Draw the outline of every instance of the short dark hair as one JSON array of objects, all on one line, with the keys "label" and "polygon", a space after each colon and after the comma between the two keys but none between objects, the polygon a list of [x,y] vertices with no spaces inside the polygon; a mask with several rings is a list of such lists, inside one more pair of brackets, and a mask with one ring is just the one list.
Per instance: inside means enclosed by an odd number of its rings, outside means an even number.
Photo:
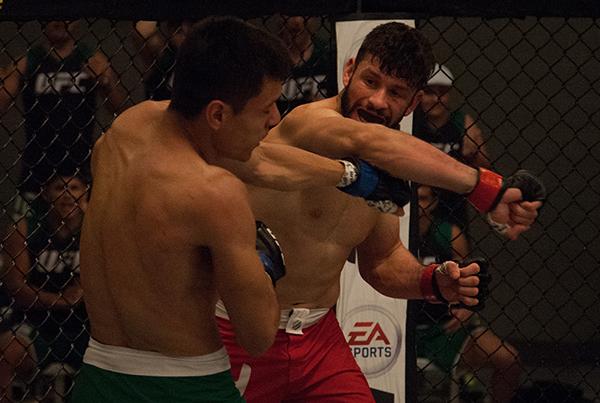
[{"label": "short dark hair", "polygon": [[209,17],[197,23],[186,37],[179,50],[175,68],[172,96],[170,107],[189,119],[195,116],[211,101],[218,99],[231,105],[235,113],[242,110],[248,101],[259,94],[266,78],[277,79],[282,81],[288,76],[292,65],[288,50],[280,39],[261,29],[234,17]]},{"label": "short dark hair", "polygon": [[420,31],[399,22],[390,22],[375,27],[365,38],[356,57],[356,65],[366,57],[371,56],[380,63],[380,68],[383,73],[406,80],[410,86],[416,89],[422,89],[426,84],[433,71],[434,59],[430,43]]},{"label": "short dark hair", "polygon": [[80,167],[73,163],[65,163],[55,168],[45,181],[44,186],[48,186],[50,184],[54,181],[62,177],[69,177],[76,178],[80,179],[83,183],[87,185],[91,183],[91,178],[90,171],[89,167],[83,166]]}]

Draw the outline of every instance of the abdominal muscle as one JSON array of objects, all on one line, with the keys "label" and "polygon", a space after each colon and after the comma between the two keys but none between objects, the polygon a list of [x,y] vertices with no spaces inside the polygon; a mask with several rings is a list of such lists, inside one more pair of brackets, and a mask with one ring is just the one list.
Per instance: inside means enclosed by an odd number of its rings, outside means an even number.
[{"label": "abdominal muscle", "polygon": [[349,196],[334,188],[319,188],[298,192],[281,192],[260,188],[250,187],[250,195],[252,206],[257,218],[265,222],[272,230],[280,243],[286,262],[286,276],[279,280],[276,287],[278,298],[282,309],[297,308],[329,308],[335,306],[340,290],[340,276],[346,260],[355,247],[365,239],[373,227],[378,214],[361,199]]}]

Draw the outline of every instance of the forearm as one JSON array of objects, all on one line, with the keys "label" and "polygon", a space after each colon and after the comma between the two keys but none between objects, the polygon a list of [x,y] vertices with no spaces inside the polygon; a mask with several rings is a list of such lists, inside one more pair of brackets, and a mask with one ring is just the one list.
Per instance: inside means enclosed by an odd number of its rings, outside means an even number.
[{"label": "forearm", "polygon": [[325,116],[318,119],[312,119],[309,113],[304,114],[300,112],[290,120],[283,120],[280,132],[287,142],[310,151],[333,158],[358,157],[398,178],[442,188],[458,193],[469,193],[477,183],[477,170],[459,162],[431,145],[406,133],[377,124],[369,124],[338,116]]},{"label": "forearm", "polygon": [[22,287],[14,291],[13,296],[17,305],[24,309],[37,309],[41,310],[60,309],[65,309],[69,307],[67,303],[60,294],[52,293],[34,288],[25,283]]},{"label": "forearm", "polygon": [[229,170],[245,182],[252,185],[284,191],[290,191],[327,186],[336,186],[344,173],[344,167],[340,162],[294,147],[282,144],[262,142],[254,151],[250,160],[246,162],[241,162],[228,159],[222,159],[216,163]]},{"label": "forearm", "polygon": [[365,136],[364,147],[358,150],[359,157],[388,172],[393,176],[427,185],[438,187],[462,194],[469,193],[474,187],[477,182],[478,175],[477,170],[459,162],[426,142],[405,133],[375,125],[368,125],[366,129],[370,132]]},{"label": "forearm", "polygon": [[165,39],[160,31],[157,21],[138,21],[135,26],[136,33],[132,37],[139,47],[139,53],[147,68],[153,63],[155,58],[159,55],[160,51],[165,45]]},{"label": "forearm", "polygon": [[363,277],[368,283],[380,293],[391,298],[410,299],[422,299],[423,297],[420,289],[419,282],[423,266],[417,263],[404,267],[380,267]]},{"label": "forearm", "polygon": [[0,115],[4,115],[7,111],[10,104],[13,100],[13,98],[12,97],[4,87],[0,87]]},{"label": "forearm", "polygon": [[399,247],[387,258],[371,263],[361,258],[359,253],[359,266],[362,278],[382,294],[392,298],[411,299],[420,299],[423,297],[420,289],[420,282],[421,274],[424,268],[409,251],[402,247]]},{"label": "forearm", "polygon": [[[17,72],[13,72],[6,76],[2,76],[3,83],[0,87],[0,115],[5,114],[8,110],[11,104],[16,101],[16,99],[19,89],[19,82],[17,77],[16,79]],[[1,75],[6,73],[0,73]]]},{"label": "forearm", "polygon": [[112,76],[104,80],[105,82],[103,94],[107,99],[107,106],[110,111],[114,113],[119,113],[125,109],[129,106],[128,98],[128,94],[125,88],[122,86],[121,82],[117,80],[114,74],[110,74]]}]

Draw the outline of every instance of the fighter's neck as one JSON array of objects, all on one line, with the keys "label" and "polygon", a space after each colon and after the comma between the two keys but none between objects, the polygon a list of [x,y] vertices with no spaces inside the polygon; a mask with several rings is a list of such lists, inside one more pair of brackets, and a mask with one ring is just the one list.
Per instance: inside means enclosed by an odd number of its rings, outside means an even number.
[{"label": "fighter's neck", "polygon": [[72,40],[62,42],[50,43],[47,45],[52,52],[52,55],[59,59],[64,59],[70,55],[73,51],[75,47],[75,42]]},{"label": "fighter's neck", "polygon": [[175,112],[173,115],[182,136],[192,147],[199,156],[206,162],[212,165],[220,158],[212,143],[208,128],[203,126],[199,121],[192,121],[185,119]]}]

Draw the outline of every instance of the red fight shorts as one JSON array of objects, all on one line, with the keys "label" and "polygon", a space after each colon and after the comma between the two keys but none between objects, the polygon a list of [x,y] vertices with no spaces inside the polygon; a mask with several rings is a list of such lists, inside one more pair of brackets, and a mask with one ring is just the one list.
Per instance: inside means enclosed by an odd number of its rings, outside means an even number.
[{"label": "red fight shorts", "polygon": [[333,311],[329,310],[319,321],[302,329],[302,334],[293,334],[286,332],[286,326],[282,325],[278,331],[273,346],[265,353],[258,357],[251,357],[236,342],[232,326],[228,320],[216,317],[222,339],[231,361],[231,371],[238,387],[248,403],[291,402],[303,403],[307,402],[374,403],[374,399],[367,382],[352,354]]}]

